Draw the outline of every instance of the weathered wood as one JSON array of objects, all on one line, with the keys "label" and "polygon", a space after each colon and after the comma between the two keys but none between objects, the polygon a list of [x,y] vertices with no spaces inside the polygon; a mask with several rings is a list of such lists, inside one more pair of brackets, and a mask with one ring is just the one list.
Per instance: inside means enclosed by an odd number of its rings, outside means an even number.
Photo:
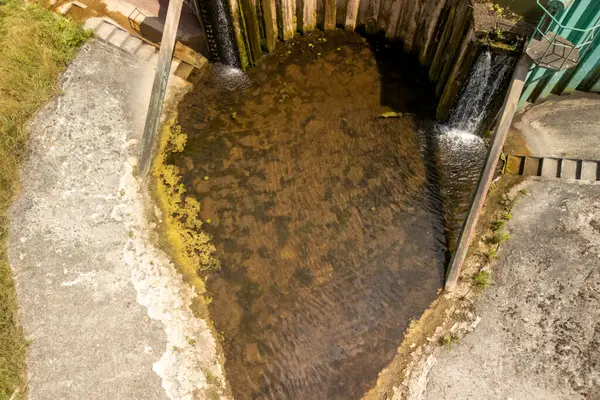
[{"label": "weathered wood", "polygon": [[242,27],[244,25],[243,20],[241,16],[240,6],[237,0],[229,0],[229,4],[231,13],[231,19],[233,32],[240,60],[241,68],[245,70],[249,66],[250,62],[246,48],[246,42]]},{"label": "weathered wood", "polygon": [[469,33],[472,29],[469,23],[471,13],[467,3],[461,3],[457,12],[456,22],[453,28],[453,32],[452,34],[443,58],[443,68],[438,78],[436,90],[435,92],[436,96],[440,96],[445,86],[451,70],[456,63],[456,55],[461,43],[461,38],[469,35]]},{"label": "weathered wood", "polygon": [[171,0],[168,6],[155,74],[142,140],[139,167],[140,176],[145,179],[149,172],[152,159],[156,148],[158,127],[167,86],[179,23],[183,2],[183,0]]},{"label": "weathered wood", "polygon": [[336,20],[337,8],[336,0],[324,0],[324,30],[331,30],[335,29],[336,24]]},{"label": "weathered wood", "polygon": [[[423,36],[424,35],[422,43],[420,43],[419,54],[419,60],[421,64],[426,66],[428,64],[427,55],[428,49],[432,41],[435,37],[436,26],[440,23],[440,19],[443,18],[442,10],[444,9],[447,0],[439,0],[435,2],[430,3],[436,6],[430,12],[429,17],[424,28]],[[428,8],[432,6],[428,4]]]},{"label": "weathered wood", "polygon": [[297,0],[302,2],[302,25],[301,32],[306,33],[310,32],[314,30],[316,25],[316,0]]},{"label": "weathered wood", "polygon": [[277,28],[276,11],[276,7],[275,0],[262,0],[262,11],[264,23],[265,39],[265,46],[267,51],[272,51],[275,47],[277,40]]},{"label": "weathered wood", "polygon": [[297,29],[296,6],[296,0],[281,0],[280,4],[281,6],[281,14],[282,18],[283,32],[280,32],[280,37],[284,40],[288,40],[294,37]]},{"label": "weathered wood", "polygon": [[402,12],[404,3],[404,0],[395,0],[392,5],[390,19],[390,23],[388,28],[386,32],[386,38],[393,40],[397,39],[399,37],[398,33],[399,29],[398,25],[401,20],[402,16]]},{"label": "weathered wood", "polygon": [[348,0],[346,12],[346,17],[344,26],[346,30],[350,31],[354,31],[356,27],[359,6],[360,0]]},{"label": "weathered wood", "polygon": [[337,9],[336,14],[336,25],[339,26],[344,26],[345,24],[347,8],[348,4],[348,0],[336,0]]},{"label": "weathered wood", "polygon": [[257,13],[257,0],[239,0],[242,14],[246,30],[246,38],[249,51],[249,58],[250,64],[254,65],[261,59],[262,55],[260,40],[259,25]]},{"label": "weathered wood", "polygon": [[466,79],[478,52],[478,46],[474,41],[475,36],[473,31],[470,31],[470,34],[465,37],[461,46],[461,51],[448,80],[444,87],[443,93],[440,97],[436,111],[436,117],[440,120],[446,120],[453,105]]},{"label": "weathered wood", "polygon": [[319,29],[324,30],[325,5],[325,0],[316,0],[317,7],[316,12],[316,25]]},{"label": "weathered wood", "polygon": [[501,110],[501,116],[495,131],[492,143],[488,151],[485,165],[480,175],[475,195],[462,228],[457,247],[451,259],[446,279],[445,290],[450,292],[455,289],[466,255],[490,186],[493,179],[497,164],[520,97],[531,63],[530,58],[523,54],[519,60],[513,73],[512,80]]},{"label": "weathered wood", "polygon": [[451,38],[454,26],[454,22],[456,18],[456,6],[452,6],[446,23],[445,24],[443,33],[438,45],[435,51],[435,55],[429,71],[429,77],[432,82],[437,82],[440,73],[443,66],[443,60],[445,55],[445,51]]}]

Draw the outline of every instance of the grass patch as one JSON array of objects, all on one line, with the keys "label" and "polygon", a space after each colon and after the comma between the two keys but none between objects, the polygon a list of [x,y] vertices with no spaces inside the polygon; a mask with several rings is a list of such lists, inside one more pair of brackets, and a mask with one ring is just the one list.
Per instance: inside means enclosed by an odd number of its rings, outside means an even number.
[{"label": "grass patch", "polygon": [[491,275],[489,271],[484,269],[482,269],[473,276],[472,279],[473,283],[475,287],[482,290],[486,288],[489,286]]},{"label": "grass patch", "polygon": [[42,105],[58,92],[58,76],[77,53],[78,49],[91,35],[74,22],[50,12],[36,2],[27,3],[21,0],[0,0],[0,399],[9,399],[16,390],[21,393],[25,393],[25,362],[26,344],[22,330],[18,323],[16,295],[6,252],[8,232],[7,210],[18,188],[19,169],[26,151],[28,121]]},{"label": "grass patch", "polygon": [[443,346],[452,347],[452,345],[458,342],[459,340],[459,336],[455,333],[447,333],[439,338],[439,344]]}]

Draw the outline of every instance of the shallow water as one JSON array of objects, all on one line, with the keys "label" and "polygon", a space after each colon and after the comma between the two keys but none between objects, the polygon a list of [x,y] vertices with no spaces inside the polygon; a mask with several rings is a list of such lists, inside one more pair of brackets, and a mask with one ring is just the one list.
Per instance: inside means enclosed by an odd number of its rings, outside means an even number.
[{"label": "shallow water", "polygon": [[[411,317],[418,317],[434,298],[442,282],[445,254],[444,219],[430,135],[436,135],[428,128],[435,104],[427,77],[411,56],[377,41],[367,42],[354,33],[338,32],[301,37],[280,47],[258,67],[245,73],[215,65],[196,78],[194,90],[185,98],[179,110],[180,122],[189,136],[187,148],[173,160],[183,172],[188,192],[199,199],[206,230],[213,235],[223,270],[208,277],[208,290],[212,299],[211,312],[217,331],[223,333],[227,375],[236,399],[357,399],[375,382],[378,372],[392,360]],[[416,115],[386,119],[376,117],[389,109]]]}]

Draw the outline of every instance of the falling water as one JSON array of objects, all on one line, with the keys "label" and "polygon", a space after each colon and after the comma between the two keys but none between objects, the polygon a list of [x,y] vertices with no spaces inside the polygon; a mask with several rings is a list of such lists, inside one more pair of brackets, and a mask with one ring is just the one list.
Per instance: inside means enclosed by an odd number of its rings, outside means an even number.
[{"label": "falling water", "polygon": [[478,134],[483,121],[487,115],[488,108],[492,101],[498,93],[505,79],[511,71],[513,63],[508,55],[498,55],[493,58],[488,50],[481,54],[471,71],[468,82],[459,99],[458,103],[451,116],[448,124],[448,128],[474,134]]},{"label": "falling water", "polygon": [[438,145],[439,153],[438,160],[440,173],[441,189],[445,205],[447,236],[451,249],[460,230],[470,199],[483,164],[487,148],[486,142],[480,135],[485,128],[484,122],[489,120],[489,116],[492,111],[493,100],[500,96],[514,65],[514,57],[501,54],[492,56],[489,51],[483,51],[472,68],[467,83],[464,88],[448,122],[438,128]]},{"label": "falling water", "polygon": [[214,16],[216,28],[216,33],[219,49],[220,59],[225,64],[232,67],[239,67],[240,65],[233,40],[233,33],[230,24],[228,9],[225,3],[226,0],[212,0],[211,5],[214,11]]}]

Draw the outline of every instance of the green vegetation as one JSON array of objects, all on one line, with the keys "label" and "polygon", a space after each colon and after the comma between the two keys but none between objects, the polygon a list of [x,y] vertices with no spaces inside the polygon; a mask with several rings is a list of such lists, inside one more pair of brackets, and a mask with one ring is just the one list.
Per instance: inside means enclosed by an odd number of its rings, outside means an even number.
[{"label": "green vegetation", "polygon": [[391,111],[389,112],[385,112],[379,115],[378,118],[400,118],[404,116],[410,116],[415,115],[411,113],[407,113],[395,112]]},{"label": "green vegetation", "polygon": [[27,124],[36,111],[47,101],[59,91],[58,76],[77,53],[78,49],[91,35],[73,21],[49,12],[38,3],[19,0],[0,0],[0,399],[8,399],[15,393],[25,393],[25,363],[26,343],[17,320],[17,300],[6,252],[8,229],[7,210],[18,188],[19,169],[26,152],[27,136]]},{"label": "green vegetation", "polygon": [[473,283],[475,287],[482,290],[484,289],[489,285],[490,281],[491,275],[489,271],[485,269],[482,269],[476,273],[472,278]]},{"label": "green vegetation", "polygon": [[[158,199],[165,216],[166,235],[175,252],[178,264],[187,270],[194,270],[198,273],[220,269],[220,262],[212,256],[216,250],[209,236],[201,229],[204,223],[200,217],[200,204],[195,198],[186,196],[186,187],[181,181],[181,176],[177,167],[169,163],[170,154],[183,151],[187,140],[187,134],[183,132],[181,126],[177,123],[176,119],[172,119],[164,128],[159,145],[153,168],[153,174],[156,179],[156,190]],[[203,181],[208,181],[209,177],[205,176]]]},{"label": "green vegetation", "polygon": [[440,345],[447,346],[451,347],[454,344],[458,342],[459,338],[457,334],[455,333],[447,333],[439,338],[439,341]]}]

